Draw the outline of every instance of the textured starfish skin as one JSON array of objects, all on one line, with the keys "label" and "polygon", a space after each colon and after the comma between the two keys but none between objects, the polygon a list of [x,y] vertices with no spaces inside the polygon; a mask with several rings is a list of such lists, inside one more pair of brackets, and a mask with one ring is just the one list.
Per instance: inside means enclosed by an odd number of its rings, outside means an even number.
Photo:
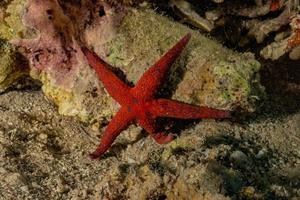
[{"label": "textured starfish skin", "polygon": [[165,77],[170,67],[174,62],[188,42],[191,37],[191,34],[187,34],[161,58],[151,67],[146,71],[134,87],[129,86],[121,80],[109,69],[109,65],[93,52],[84,47],[82,49],[89,63],[95,70],[100,80],[103,84],[107,91],[121,106],[120,110],[117,113],[112,119],[108,125],[103,135],[100,143],[96,150],[89,156],[93,159],[96,159],[105,153],[109,149],[116,138],[127,126],[134,122],[136,122],[150,134],[157,143],[162,144],[169,142],[173,139],[173,135],[166,135],[163,133],[157,133],[155,126],[155,119],[158,117],[167,117],[185,119],[214,118],[226,118],[230,117],[230,113],[226,111],[191,105],[173,100],[163,99],[156,99],[155,94]]}]

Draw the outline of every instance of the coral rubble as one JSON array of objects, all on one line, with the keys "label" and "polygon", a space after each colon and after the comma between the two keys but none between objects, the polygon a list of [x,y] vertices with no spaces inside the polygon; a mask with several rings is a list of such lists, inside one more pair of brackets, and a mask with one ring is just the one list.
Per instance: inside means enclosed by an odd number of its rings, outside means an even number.
[{"label": "coral rubble", "polygon": [[[239,46],[245,46],[245,44],[249,44],[251,40],[255,39],[257,43],[265,43],[260,53],[263,58],[268,59],[276,60],[285,54],[289,54],[291,59],[296,60],[300,58],[299,48],[299,44],[292,46],[290,45],[289,41],[296,37],[294,36],[299,34],[299,29],[294,27],[299,25],[299,18],[300,4],[298,0],[273,0],[263,1],[259,0],[246,2],[242,1],[240,2],[232,1],[214,1],[214,6],[203,6],[203,4],[193,0],[192,3],[186,0],[170,0],[170,5],[174,8],[174,13],[180,16],[186,22],[202,30],[210,32],[219,27],[226,30],[226,26],[230,27],[237,26],[236,30],[233,29],[229,31],[240,36],[230,39],[239,44]],[[277,33],[272,42],[266,42],[266,38],[271,38],[273,33]],[[198,13],[205,13],[203,17]],[[235,22],[241,25],[234,25]]]}]

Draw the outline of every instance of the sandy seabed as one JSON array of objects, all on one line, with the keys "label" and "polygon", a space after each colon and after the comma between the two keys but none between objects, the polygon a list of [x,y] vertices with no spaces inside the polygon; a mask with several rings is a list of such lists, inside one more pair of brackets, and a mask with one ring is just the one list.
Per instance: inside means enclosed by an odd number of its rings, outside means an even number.
[{"label": "sandy seabed", "polygon": [[[6,200],[11,199],[244,199],[298,199],[300,192],[300,111],[295,109],[287,109],[272,105],[281,101],[285,106],[288,102],[275,96],[270,98],[271,102],[264,109],[265,114],[258,114],[242,119],[238,118],[228,121],[207,120],[188,122],[177,121],[173,122],[179,131],[179,137],[168,145],[158,145],[138,127],[132,126],[119,136],[111,150],[101,160],[91,161],[87,156],[90,151],[94,149],[103,130],[96,125],[86,125],[76,119],[59,115],[55,106],[49,102],[39,90],[21,90],[5,92],[0,97],[0,199]],[[296,99],[288,99],[297,108]]]}]

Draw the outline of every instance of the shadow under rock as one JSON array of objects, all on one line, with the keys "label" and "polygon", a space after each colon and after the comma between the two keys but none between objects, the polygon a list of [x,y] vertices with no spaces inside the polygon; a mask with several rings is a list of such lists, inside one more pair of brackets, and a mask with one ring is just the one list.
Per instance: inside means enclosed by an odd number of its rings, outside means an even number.
[{"label": "shadow under rock", "polygon": [[[219,175],[223,178],[224,184],[222,189],[226,195],[230,196],[233,199],[276,199],[281,200],[289,199],[297,195],[294,189],[299,189],[299,182],[289,177],[279,174],[276,169],[272,169],[279,161],[279,155],[271,149],[263,147],[252,140],[245,138],[238,139],[228,135],[221,135],[217,136],[212,136],[207,138],[204,144],[207,148],[219,148],[217,161],[210,164],[210,169],[215,173]],[[288,193],[283,195],[279,192],[278,195],[272,185],[282,189]],[[249,195],[247,192],[251,188],[253,189],[253,193]],[[225,144],[228,148],[224,148]]]},{"label": "shadow under rock", "polygon": [[264,66],[261,72],[261,79],[262,83],[266,88],[267,92],[274,102],[276,102],[276,96],[282,100],[280,104],[276,104],[272,109],[279,110],[288,113],[295,112],[300,110],[300,106],[299,102],[300,98],[300,60],[296,61],[291,61],[288,57],[284,57],[279,60],[275,62],[268,61],[264,63]]},{"label": "shadow under rock", "polygon": [[272,118],[273,119],[279,118],[296,113],[300,111],[300,60],[296,61],[292,61],[286,56],[276,61],[272,61],[260,60],[263,66],[260,73],[261,77],[261,82],[265,87],[267,96],[265,101],[263,105],[257,112],[250,114],[243,118],[237,121],[251,122],[252,121],[263,120]]}]

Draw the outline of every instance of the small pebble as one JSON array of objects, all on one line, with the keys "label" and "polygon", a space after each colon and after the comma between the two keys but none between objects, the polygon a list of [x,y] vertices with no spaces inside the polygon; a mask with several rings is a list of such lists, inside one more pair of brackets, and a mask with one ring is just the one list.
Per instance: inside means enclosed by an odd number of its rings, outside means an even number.
[{"label": "small pebble", "polygon": [[255,157],[258,159],[261,159],[265,157],[267,152],[265,149],[261,149],[256,155]]},{"label": "small pebble", "polygon": [[9,184],[10,185],[17,185],[22,183],[21,176],[19,173],[12,173],[8,174],[5,178],[5,182]]},{"label": "small pebble", "polygon": [[230,156],[230,160],[234,163],[238,165],[242,166],[246,164],[247,164],[248,160],[248,158],[246,154],[241,151],[234,151]]},{"label": "small pebble", "polygon": [[5,14],[5,12],[3,8],[0,8],[0,21],[4,20]]},{"label": "small pebble", "polygon": [[5,174],[7,171],[5,168],[1,167],[0,168],[0,174]]},{"label": "small pebble", "polygon": [[289,53],[289,58],[292,60],[296,60],[300,59],[300,46],[296,47]]},{"label": "small pebble", "polygon": [[29,192],[29,190],[28,186],[23,186],[19,188],[24,192],[27,193]]},{"label": "small pebble", "polygon": [[43,140],[41,141],[47,140],[48,136],[48,135],[44,133],[40,133],[42,134],[39,134],[39,139]]}]

